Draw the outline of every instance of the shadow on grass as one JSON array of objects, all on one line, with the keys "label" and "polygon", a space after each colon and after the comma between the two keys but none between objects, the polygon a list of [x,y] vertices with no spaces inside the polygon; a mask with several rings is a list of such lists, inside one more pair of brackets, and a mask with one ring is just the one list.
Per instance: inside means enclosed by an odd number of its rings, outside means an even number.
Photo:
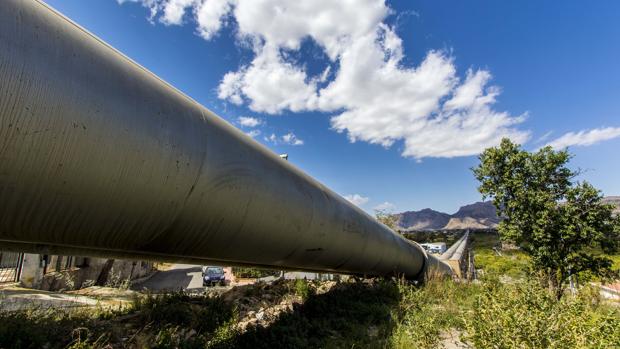
[{"label": "shadow on grass", "polygon": [[[395,282],[386,281],[371,281],[336,284],[329,292],[317,295],[309,282],[299,281],[256,285],[234,289],[222,296],[199,295],[176,292],[157,295],[147,295],[136,299],[131,307],[114,311],[103,309],[62,310],[50,308],[42,308],[8,312],[0,312],[0,348],[233,348],[349,348],[353,347],[376,348],[386,347],[395,326],[395,321],[392,317],[397,311],[401,295]],[[293,294],[306,300],[303,304],[295,303],[292,310],[281,314],[268,326],[251,326],[242,331],[237,328],[241,307],[246,315],[250,310],[256,312],[266,306],[267,298],[272,305]]]},{"label": "shadow on grass", "polygon": [[112,347],[133,348],[203,348],[205,343],[222,327],[232,322],[236,313],[232,306],[218,297],[198,296],[180,292],[173,292],[160,295],[149,295],[135,300],[132,307],[119,310],[96,308],[70,309],[36,308],[0,312],[0,348],[108,348]]},{"label": "shadow on grass", "polygon": [[386,346],[395,325],[392,315],[399,303],[399,294],[397,286],[392,282],[357,282],[339,284],[327,293],[316,295],[309,295],[305,302],[294,307],[293,311],[280,315],[276,321],[267,327],[258,326],[248,328],[244,333],[235,333],[210,346],[214,348],[350,348],[354,347],[375,348],[382,348]]}]

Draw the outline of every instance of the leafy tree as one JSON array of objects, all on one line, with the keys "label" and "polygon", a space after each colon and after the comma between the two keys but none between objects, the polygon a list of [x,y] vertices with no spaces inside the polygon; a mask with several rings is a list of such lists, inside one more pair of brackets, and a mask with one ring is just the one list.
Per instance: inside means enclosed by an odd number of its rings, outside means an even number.
[{"label": "leafy tree", "polygon": [[375,216],[377,220],[396,232],[398,229],[398,220],[397,216],[385,210],[375,210]]},{"label": "leafy tree", "polygon": [[613,215],[613,206],[602,203],[602,193],[586,182],[576,182],[572,180],[579,174],[566,166],[572,156],[565,150],[556,152],[549,146],[532,153],[525,151],[507,139],[503,139],[499,146],[487,149],[479,156],[480,165],[472,170],[481,184],[478,188],[484,198],[492,198],[498,213],[503,219],[499,226],[501,240],[514,242],[530,255],[533,265],[548,281],[550,287],[560,300],[570,275],[577,275],[587,271],[602,277],[610,277],[614,274],[611,269],[612,261],[604,255],[592,253],[600,248],[604,253],[612,253],[618,250],[620,237],[620,218]]}]

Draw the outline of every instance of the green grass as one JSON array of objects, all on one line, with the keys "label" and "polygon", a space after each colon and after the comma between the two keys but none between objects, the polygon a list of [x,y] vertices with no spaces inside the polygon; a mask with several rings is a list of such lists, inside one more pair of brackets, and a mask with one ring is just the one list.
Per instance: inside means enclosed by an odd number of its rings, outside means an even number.
[{"label": "green grass", "polygon": [[524,282],[507,285],[502,285],[497,282],[486,282],[480,292],[476,293],[472,310],[463,320],[468,342],[478,348],[617,348],[620,344],[620,312],[617,308],[600,303],[597,290],[586,287],[581,289],[577,296],[564,296],[560,302],[550,293],[533,282]]},{"label": "green grass", "polygon": [[492,233],[474,233],[471,238],[471,242],[474,253],[474,260],[477,269],[482,269],[485,275],[499,277],[504,275],[514,279],[522,279],[527,277],[530,259],[524,252],[517,249],[502,251],[499,236]]},{"label": "green grass", "polygon": [[266,326],[250,326],[243,330],[236,326],[240,319],[235,306],[224,297],[173,293],[136,299],[133,307],[115,312],[94,309],[72,310],[40,309],[12,312],[0,312],[0,348],[238,348],[437,348],[444,333],[455,332],[475,348],[612,348],[620,343],[620,309],[602,304],[593,289],[583,288],[576,297],[566,295],[560,302],[537,283],[520,281],[504,285],[493,277],[479,283],[460,283],[452,281],[431,281],[422,287],[398,280],[374,280],[342,282],[324,294],[316,291],[323,284],[303,281],[288,282],[273,286],[301,301]]},{"label": "green grass", "polygon": [[[296,306],[294,310],[280,316],[274,323],[267,327],[251,327],[245,332],[218,343],[214,348],[379,348],[388,346],[392,329],[395,323],[392,317],[393,312],[398,308],[400,294],[396,283],[388,281],[342,283],[325,294],[310,294],[304,303]],[[300,284],[306,282],[297,280],[294,292],[300,292]]]},{"label": "green grass", "polygon": [[612,267],[615,270],[620,270],[620,254],[616,254],[614,255],[610,255],[609,257],[612,261],[613,264]]},{"label": "green grass", "polygon": [[[525,279],[531,274],[530,270],[531,268],[529,256],[523,251],[516,249],[502,250],[500,240],[497,234],[482,232],[476,232],[471,235],[471,245],[474,251],[474,257],[476,268],[483,270],[483,275],[491,277],[498,277],[507,276],[513,279]],[[581,273],[577,282],[582,283],[586,283],[590,281],[601,281],[600,277],[594,276],[589,273]],[[620,254],[604,255],[612,260],[612,270],[620,271]],[[596,254],[602,254],[601,249],[593,249],[589,252]]]}]

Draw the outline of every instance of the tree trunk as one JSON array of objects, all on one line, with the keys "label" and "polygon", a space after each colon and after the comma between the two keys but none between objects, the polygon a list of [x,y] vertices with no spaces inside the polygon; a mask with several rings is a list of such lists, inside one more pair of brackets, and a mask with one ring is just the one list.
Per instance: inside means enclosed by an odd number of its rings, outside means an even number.
[{"label": "tree trunk", "polygon": [[555,292],[556,298],[559,302],[560,301],[562,297],[564,292],[564,288],[563,283],[560,282],[557,286]]},{"label": "tree trunk", "polygon": [[106,283],[108,279],[109,274],[112,268],[113,264],[115,260],[113,259],[107,259],[99,275],[95,284],[95,285],[100,286],[105,286]]},{"label": "tree trunk", "polygon": [[548,283],[549,291],[555,296],[558,301],[562,298],[564,291],[564,283],[562,277],[564,271],[560,270],[549,268],[547,272],[548,274]]}]

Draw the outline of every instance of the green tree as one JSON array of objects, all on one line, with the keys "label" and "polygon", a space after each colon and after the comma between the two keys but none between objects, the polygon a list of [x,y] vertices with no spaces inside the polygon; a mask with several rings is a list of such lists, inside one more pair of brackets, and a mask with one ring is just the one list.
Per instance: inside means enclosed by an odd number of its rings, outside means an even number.
[{"label": "green tree", "polygon": [[487,149],[479,156],[480,165],[472,170],[480,183],[479,190],[484,198],[492,198],[498,213],[503,219],[499,226],[500,237],[505,241],[514,242],[530,255],[533,265],[546,279],[557,298],[561,298],[570,277],[587,271],[602,277],[611,277],[614,273],[611,269],[612,261],[604,255],[592,252],[602,249],[606,254],[618,251],[620,235],[620,218],[613,215],[613,206],[602,203],[602,193],[586,182],[573,181],[578,174],[566,166],[572,156],[565,150],[556,152],[549,146],[532,153],[525,151],[507,139],[503,139],[499,146]]},{"label": "green tree", "polygon": [[375,210],[375,216],[377,220],[396,232],[398,229],[398,220],[397,216],[391,213],[386,210]]}]

